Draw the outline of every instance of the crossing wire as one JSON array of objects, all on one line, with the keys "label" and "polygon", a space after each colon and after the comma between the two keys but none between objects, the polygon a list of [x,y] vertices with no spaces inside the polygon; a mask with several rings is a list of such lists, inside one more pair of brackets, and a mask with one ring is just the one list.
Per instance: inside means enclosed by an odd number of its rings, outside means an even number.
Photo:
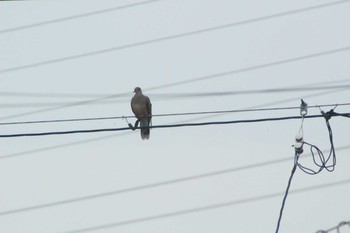
[{"label": "crossing wire", "polygon": [[120,46],[99,50],[68,56],[39,62],[35,63],[8,68],[0,70],[0,74],[31,68],[52,64],[62,62],[79,59],[81,58],[103,54],[131,48],[146,45],[158,43],[164,41],[180,38],[196,35],[219,30],[225,29],[248,24],[254,23],[260,21],[268,20],[285,16],[311,11],[342,4],[350,2],[350,0],[343,0],[339,1],[307,7],[275,14],[270,15],[241,21],[203,29],[172,35],[149,40],[138,42]]},{"label": "crossing wire", "polygon": [[[144,89],[148,91],[160,89],[182,85],[200,81],[207,80],[224,76],[233,75],[271,67],[286,64],[318,57],[322,56],[326,56],[342,52],[350,51],[350,46],[348,47],[344,47],[337,49],[329,50],[291,58],[281,60],[262,64],[233,70],[225,72],[194,78],[187,80],[156,86],[149,88]],[[67,104],[28,112],[2,117],[0,119],[1,120],[9,119],[19,117],[41,113],[71,107],[78,106],[109,99],[129,95],[129,91],[124,93],[122,93],[104,96],[99,98],[82,101],[74,102]]]},{"label": "crossing wire", "polygon": [[[208,178],[215,176],[223,175],[246,170],[254,169],[281,163],[293,160],[293,158],[284,158],[282,159],[272,160],[243,166],[230,168],[208,172],[195,175],[178,178],[170,180],[163,181],[142,185],[121,189],[89,195],[73,198],[47,203],[25,207],[9,210],[4,211],[0,212],[0,216],[15,214],[32,211],[59,206],[81,202],[96,199],[128,193],[142,190],[154,188],[171,185],[177,184],[185,182]],[[350,145],[337,148],[338,151],[346,150],[350,149]],[[312,154],[307,154],[301,159],[304,159]]]},{"label": "crossing wire", "polygon": [[[274,193],[248,198],[227,202],[220,203],[212,205],[203,206],[190,209],[186,209],[178,211],[170,212],[157,215],[150,216],[144,217],[123,221],[117,222],[113,222],[106,224],[88,227],[74,230],[69,230],[60,233],[79,233],[95,231],[113,228],[142,223],[158,220],[190,214],[222,208],[245,204],[269,199],[277,197],[284,195],[284,192],[277,192],[279,193]],[[345,179],[347,180],[343,180],[331,183],[308,187],[292,190],[291,189],[290,194],[294,194],[301,193],[323,189],[333,187],[344,185],[350,183],[350,179]]]},{"label": "crossing wire", "polygon": [[[54,92],[56,93],[30,92],[14,92],[0,91],[0,96],[12,97],[17,98],[15,97],[38,98],[42,99],[45,98],[76,98],[80,99],[85,98],[98,98],[112,95],[113,94],[106,95],[106,92],[105,94],[79,93],[60,93]],[[279,91],[278,89],[282,89],[280,91],[284,90],[289,91],[300,91],[304,90],[299,88],[308,88],[313,87],[318,88],[318,87],[334,85],[338,85],[342,83],[350,83],[350,78],[345,78],[347,79],[341,79],[329,81],[320,82],[316,82],[299,85],[291,87],[289,86],[285,88],[272,89],[274,90],[272,91]],[[258,92],[256,93],[263,92],[261,93],[270,91],[267,89],[263,89],[261,90],[253,90],[243,91],[243,93],[239,92],[238,94],[249,94],[250,91],[251,92]],[[162,93],[158,96],[162,97]]]},{"label": "crossing wire", "polygon": [[[81,140],[67,143],[50,146],[24,151],[12,153],[0,156],[0,160],[3,159],[7,159],[14,158],[31,154],[52,150],[73,146],[79,145],[87,143],[90,143],[98,141],[105,140],[122,136],[126,135],[130,132],[124,132],[126,133],[107,135],[108,136],[97,137],[90,139]],[[320,92],[318,93],[305,96],[300,96],[298,97],[285,99],[267,103],[253,106],[250,107],[252,108],[260,108],[278,104],[282,104],[287,102],[294,101],[301,98],[308,98],[330,94],[335,92],[333,89],[332,91]],[[213,117],[213,115],[211,116],[198,117],[196,118],[190,120],[199,120],[206,119],[210,117]],[[344,91],[348,89],[343,89],[339,91]],[[177,122],[180,123],[182,122]]]},{"label": "crossing wire", "polygon": [[[192,98],[215,97],[225,96],[240,95],[263,94],[294,92],[316,91],[321,90],[335,90],[339,89],[350,88],[350,84],[346,85],[342,85],[337,85],[306,87],[273,88],[267,89],[250,90],[234,91],[208,92],[197,92],[175,93],[151,94],[152,99],[160,99],[187,98],[185,99]],[[33,107],[37,107],[57,105],[65,105],[70,103],[50,102],[36,102],[32,103],[1,103],[0,106],[2,108]],[[97,103],[96,102],[88,103],[87,104],[99,104],[97,105],[106,104],[113,104],[123,102],[128,102],[131,100],[128,98],[126,99],[120,99],[116,101],[110,101],[104,102],[100,101]]]}]

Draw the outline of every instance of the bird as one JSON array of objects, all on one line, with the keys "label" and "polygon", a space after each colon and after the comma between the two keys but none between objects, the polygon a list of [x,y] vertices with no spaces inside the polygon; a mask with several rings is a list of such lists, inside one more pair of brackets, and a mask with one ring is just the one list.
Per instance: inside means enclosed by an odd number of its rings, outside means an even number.
[{"label": "bird", "polygon": [[134,93],[135,93],[132,99],[131,100],[131,108],[133,112],[137,119],[135,123],[135,128],[134,126],[135,129],[140,121],[140,127],[141,137],[143,140],[146,139],[148,140],[150,137],[150,129],[149,127],[151,123],[152,113],[152,105],[149,97],[144,95],[143,95],[142,91],[140,87],[135,87],[134,89]]}]

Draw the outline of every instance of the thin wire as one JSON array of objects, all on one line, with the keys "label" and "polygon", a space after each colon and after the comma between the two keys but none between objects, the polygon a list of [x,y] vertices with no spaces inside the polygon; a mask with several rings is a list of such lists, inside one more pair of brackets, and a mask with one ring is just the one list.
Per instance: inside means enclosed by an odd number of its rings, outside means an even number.
[{"label": "thin wire", "polygon": [[[199,174],[195,175],[178,178],[170,180],[163,181],[127,188],[105,192],[73,198],[57,201],[36,205],[14,209],[0,212],[0,216],[7,215],[15,214],[48,208],[81,202],[111,196],[153,188],[171,185],[201,179],[203,179],[215,176],[223,175],[231,173],[263,167],[277,164],[285,162],[292,160],[292,158],[284,158],[282,159],[272,160],[264,162],[247,165],[243,166],[224,169]],[[338,151],[346,150],[350,149],[350,145],[338,147]],[[311,154],[306,155],[310,156]]]},{"label": "thin wire", "polygon": [[14,67],[0,70],[0,74],[31,68],[72,60],[80,59],[85,57],[108,53],[135,47],[157,43],[164,41],[180,38],[201,34],[214,31],[220,30],[243,25],[254,23],[260,21],[268,20],[281,17],[295,14],[302,13],[309,11],[316,10],[341,4],[348,3],[350,0],[343,0],[330,3],[322,4],[298,9],[270,15],[237,22],[222,25],[188,32],[167,36],[135,43],[99,50],[58,58],[35,63],[19,66]]},{"label": "thin wire", "polygon": [[125,93],[121,93],[110,95],[104,96],[99,98],[81,101],[75,102],[70,103],[66,104],[38,110],[22,113],[8,116],[2,117],[0,119],[1,120],[9,119],[19,117],[36,114],[50,111],[62,109],[70,107],[81,106],[79,105],[84,105],[105,100],[108,99],[124,96],[127,96],[131,93],[126,92]]},{"label": "thin wire", "polygon": [[[299,107],[277,107],[273,108],[268,108],[246,109],[227,110],[213,111],[191,112],[176,113],[158,114],[151,115],[153,117],[161,117],[180,116],[199,115],[218,114],[231,113],[254,112],[273,111],[288,110],[299,109]],[[104,117],[84,118],[62,119],[45,120],[33,121],[26,121],[8,122],[4,122],[0,123],[0,125],[10,125],[31,124],[54,123],[71,122],[92,121],[107,120],[111,120],[127,118],[135,118],[135,116],[130,115],[128,116],[116,116]],[[337,104],[325,104],[323,105],[319,105],[309,106],[309,108],[327,107],[331,107]],[[341,103],[337,106],[350,106],[350,103]],[[343,114],[338,116],[345,116]]]},{"label": "thin wire", "polygon": [[[255,123],[259,122],[278,121],[288,120],[295,119],[300,119],[300,116],[289,116],[287,117],[264,118],[244,120],[224,121],[209,122],[191,123],[176,124],[164,125],[153,125],[146,128],[166,128],[187,127],[215,125],[237,124],[240,123]],[[86,133],[111,132],[131,130],[129,127],[124,127],[120,128],[115,128],[93,129],[82,130],[60,131],[47,132],[33,133],[7,134],[0,135],[0,138],[26,137],[46,136],[53,135],[79,134]],[[323,115],[309,115],[304,118],[316,118],[323,117]],[[140,129],[146,127],[137,127],[134,129]],[[349,112],[345,114],[350,114]]]},{"label": "thin wire", "polygon": [[[265,200],[273,198],[278,197],[284,194],[284,192],[278,192],[280,193],[275,193],[258,196],[238,200],[199,207],[161,214],[134,219],[106,224],[95,226],[88,227],[79,229],[66,231],[61,233],[78,233],[87,232],[106,229],[113,228],[141,223],[157,220],[185,215],[188,214],[197,213],[210,210],[238,205],[246,204],[248,203]],[[350,179],[340,181],[331,183],[292,190],[291,189],[290,193],[300,193],[312,191],[327,188],[343,185],[350,183]]]},{"label": "thin wire", "polygon": [[[257,70],[278,65],[290,63],[302,60],[309,59],[321,56],[330,55],[335,53],[342,52],[350,50],[350,47],[343,47],[343,48],[321,52],[283,60],[267,63],[260,65],[252,66],[244,68],[216,74],[204,76],[183,81],[162,85],[157,86],[145,89],[146,90],[154,90],[166,88],[200,81],[216,78],[228,75],[230,75]],[[1,117],[0,120],[10,119],[12,118],[19,117],[41,113],[56,110],[70,107],[83,105],[104,100],[113,98],[121,96],[125,96],[130,93],[119,93],[121,94],[108,95],[100,98],[83,101],[75,102],[69,104],[57,106],[55,107],[42,109],[34,111],[26,112],[9,116]]]},{"label": "thin wire", "polygon": [[[183,93],[177,93],[155,94],[150,94],[153,100],[159,98],[164,99],[164,98],[168,99],[175,98],[195,98],[212,97],[227,96],[238,95],[261,94],[281,93],[290,92],[316,91],[319,90],[330,90],[339,89],[350,88],[350,85],[333,85],[335,86],[311,87],[306,87],[284,88],[263,89],[257,90],[231,91],[219,92]],[[2,108],[11,108],[26,107],[24,108],[33,107],[39,107],[57,105],[66,105],[72,103],[48,102],[35,102],[33,103],[1,103],[0,106]],[[113,101],[101,102],[103,101],[95,102],[89,102],[85,104],[99,104],[97,105],[106,104],[113,104],[123,102],[129,102],[130,100],[129,98],[127,99]],[[117,96],[113,98],[119,98],[124,96]],[[69,97],[70,95],[66,96]]]},{"label": "thin wire", "polygon": [[[78,99],[85,98],[99,98],[107,96],[111,96],[114,94],[105,95],[107,94],[99,94],[83,93],[79,94],[75,93],[58,93],[28,92],[14,92],[0,91],[0,96],[13,97],[39,98],[41,99],[46,98],[80,98]],[[337,84],[350,82],[349,78],[345,79],[342,79],[323,82],[317,82],[299,85],[291,87],[290,86],[284,89],[291,88],[295,88],[295,89],[307,87],[321,86],[328,85],[326,86]],[[162,97],[161,94],[160,97]]]},{"label": "thin wire", "polygon": [[327,230],[320,230],[315,233],[328,233],[334,230],[337,230],[338,233],[340,232],[339,229],[340,228],[347,225],[350,227],[350,221],[343,221],[338,224],[338,225]]},{"label": "thin wire", "polygon": [[[15,158],[21,156],[37,153],[52,150],[78,145],[89,143],[97,141],[109,139],[130,133],[131,132],[127,132],[127,133],[97,137],[91,139],[79,140],[79,141],[62,144],[51,146],[38,148],[36,149],[12,153],[1,156],[0,155],[0,159],[4,159]],[[317,96],[326,95],[332,93],[334,93],[334,89],[333,91],[320,92],[320,93],[304,96],[300,96],[296,98],[292,98],[276,101],[258,105],[253,106],[250,108],[260,108],[278,104],[280,104],[296,100],[296,99],[305,98],[309,98]],[[195,120],[200,120],[209,118],[214,116],[207,116],[203,117],[199,117],[191,119],[192,121]],[[345,89],[343,89],[339,91],[345,91]],[[181,123],[183,122],[179,122],[177,123]]]},{"label": "thin wire", "polygon": [[163,0],[148,0],[150,1],[145,1],[126,5],[115,7],[105,9],[76,15],[50,20],[45,21],[26,25],[0,30],[0,34],[2,34],[21,30],[26,29],[33,28],[46,25],[63,22],[75,19],[77,19],[92,16],[111,12],[130,8],[134,7],[148,4],[161,1],[165,1]]},{"label": "thin wire", "polygon": [[[333,109],[326,113],[322,111],[321,111],[326,123],[327,129],[328,131],[331,148],[329,152],[329,155],[326,157],[320,149],[316,146],[306,142],[303,142],[303,144],[309,146],[312,157],[314,163],[318,169],[319,170],[315,170],[311,168],[305,166],[298,162],[298,160],[301,155],[301,152],[300,154],[296,154],[296,165],[305,173],[311,175],[315,175],[319,173],[324,169],[325,169],[329,172],[333,172],[335,168],[336,164],[336,157],[335,148],[333,140],[333,133],[329,121],[332,116],[340,116],[343,114],[337,115],[334,111],[334,109]],[[316,158],[316,153],[318,156],[319,163]],[[329,166],[328,163],[331,159],[331,163]],[[317,153],[314,152],[316,151]]]}]

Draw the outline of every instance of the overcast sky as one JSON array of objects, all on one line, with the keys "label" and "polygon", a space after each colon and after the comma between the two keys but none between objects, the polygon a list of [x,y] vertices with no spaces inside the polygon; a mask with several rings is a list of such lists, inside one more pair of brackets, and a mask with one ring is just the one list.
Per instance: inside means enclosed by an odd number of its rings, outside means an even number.
[{"label": "overcast sky", "polygon": [[[287,1],[227,0],[160,0],[156,1],[110,0],[63,0],[59,1],[18,1],[0,2],[0,123],[13,122],[102,117],[132,116],[130,105],[134,87],[139,86],[151,100],[154,114],[269,108],[299,107],[301,97],[311,106],[330,105],[321,109],[328,111],[336,104],[350,103],[350,1],[302,0]],[[294,150],[292,146],[301,125],[300,119],[282,121],[191,127],[151,129],[150,140],[142,141],[139,131],[110,132],[32,137],[0,138],[0,233],[53,233],[76,232],[135,233],[191,233],[274,232],[283,196],[293,164]],[[307,175],[298,169],[293,179],[280,228],[281,233],[314,232],[336,226],[340,221],[350,221],[350,187],[349,158],[350,119],[343,117],[333,117],[330,121],[333,132],[337,161],[334,173],[323,171],[316,176]],[[95,121],[1,125],[0,135],[75,130],[128,127],[123,119]],[[277,111],[258,111],[223,114],[153,117],[153,126],[182,123],[243,120],[276,117],[299,116],[299,109],[286,109]],[[304,138],[327,153],[330,145],[325,119],[313,118],[304,121]],[[341,113],[350,113],[350,105],[340,105],[334,111]],[[302,162],[311,167],[306,147]],[[320,114],[318,108],[309,108],[308,115]],[[250,91],[278,89],[286,90],[253,93]],[[192,96],[209,92],[215,95]],[[218,95],[217,92],[230,92],[230,95]],[[302,91],[289,88],[310,88]],[[350,228],[343,228],[341,232],[349,232]]]}]

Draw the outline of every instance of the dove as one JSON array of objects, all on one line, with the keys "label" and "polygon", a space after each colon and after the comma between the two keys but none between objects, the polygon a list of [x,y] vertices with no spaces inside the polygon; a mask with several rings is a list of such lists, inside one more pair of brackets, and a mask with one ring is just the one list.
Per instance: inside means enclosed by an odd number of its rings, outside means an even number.
[{"label": "dove", "polygon": [[135,124],[135,129],[140,121],[140,127],[141,137],[144,141],[144,139],[149,139],[150,135],[150,128],[147,127],[149,127],[151,123],[152,113],[152,105],[148,96],[143,95],[142,91],[140,87],[136,87],[134,90],[135,94],[131,100],[131,108],[133,112],[137,119],[136,123]]}]

